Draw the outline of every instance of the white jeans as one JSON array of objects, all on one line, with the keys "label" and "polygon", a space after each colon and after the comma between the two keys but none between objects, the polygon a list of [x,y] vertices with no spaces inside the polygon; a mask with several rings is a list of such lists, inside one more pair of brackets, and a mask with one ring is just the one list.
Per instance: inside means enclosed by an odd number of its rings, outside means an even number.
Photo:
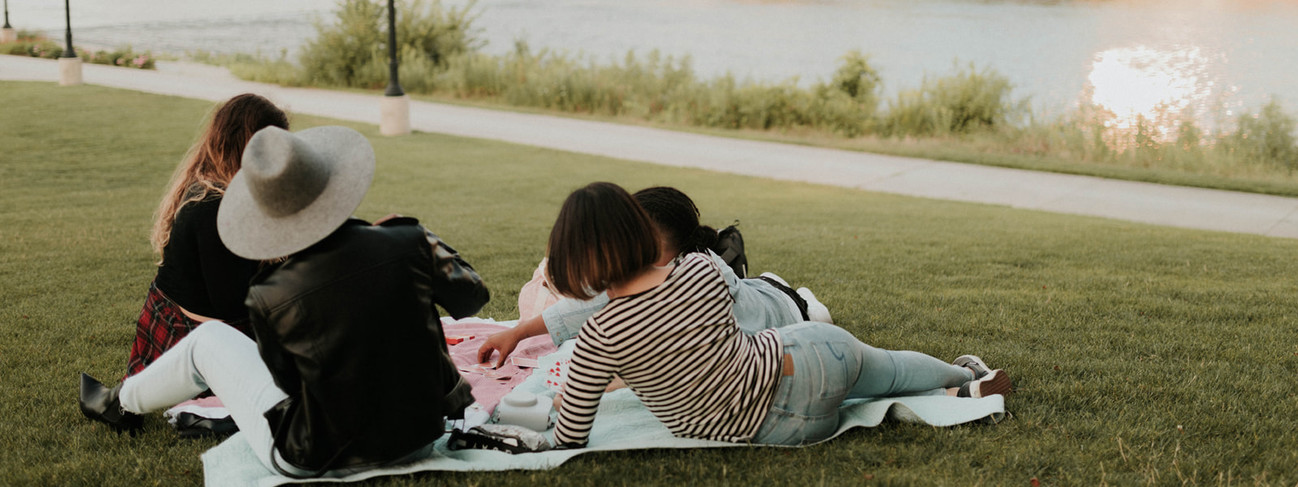
[{"label": "white jeans", "polygon": [[256,343],[235,329],[219,321],[208,321],[197,327],[141,372],[126,379],[120,392],[122,408],[135,413],[145,413],[167,408],[190,399],[209,388],[221,399],[259,460],[271,471],[276,471],[271,463],[273,437],[264,413],[288,396],[275,385],[269,370],[259,355]]}]

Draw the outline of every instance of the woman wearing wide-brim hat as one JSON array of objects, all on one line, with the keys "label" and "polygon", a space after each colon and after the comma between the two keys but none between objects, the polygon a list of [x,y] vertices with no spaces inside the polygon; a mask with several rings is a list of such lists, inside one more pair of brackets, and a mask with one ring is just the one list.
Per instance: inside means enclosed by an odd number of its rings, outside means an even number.
[{"label": "woman wearing wide-brim hat", "polygon": [[231,181],[217,218],[221,237],[231,250],[245,258],[278,262],[254,276],[246,298],[257,343],[219,322],[206,322],[149,367],[111,390],[86,377],[80,407],[86,416],[119,430],[138,431],[140,413],[166,408],[208,387],[224,402],[255,454],[270,469],[292,477],[340,476],[421,456],[444,431],[446,417],[460,417],[473,398],[450,358],[436,304],[458,319],[476,313],[488,300],[488,291],[472,268],[456,252],[411,218],[397,218],[375,225],[352,218],[373,177],[374,153],[365,137],[345,127],[319,127],[292,133],[274,127],[259,131],[248,144],[241,172]]}]

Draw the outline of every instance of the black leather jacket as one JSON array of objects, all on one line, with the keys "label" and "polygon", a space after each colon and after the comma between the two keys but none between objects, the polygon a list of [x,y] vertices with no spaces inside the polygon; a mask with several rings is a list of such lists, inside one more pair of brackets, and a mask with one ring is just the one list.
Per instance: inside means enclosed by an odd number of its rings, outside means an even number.
[{"label": "black leather jacket", "polygon": [[442,436],[446,417],[459,418],[473,399],[449,355],[435,303],[456,319],[475,314],[490,298],[479,276],[456,252],[412,218],[400,218],[375,227],[354,218],[319,243],[254,276],[246,302],[261,354],[277,386],[290,396],[265,413],[278,450],[285,460],[306,471],[378,465],[401,458]]}]

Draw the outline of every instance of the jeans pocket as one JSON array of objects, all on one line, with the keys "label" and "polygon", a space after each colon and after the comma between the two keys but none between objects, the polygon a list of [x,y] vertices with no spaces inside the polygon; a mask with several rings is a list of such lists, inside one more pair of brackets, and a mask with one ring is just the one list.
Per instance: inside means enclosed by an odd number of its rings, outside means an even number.
[{"label": "jeans pocket", "polygon": [[836,399],[841,402],[852,386],[847,379],[849,363],[843,349],[844,345],[830,342],[817,342],[812,344],[807,348],[813,352],[812,363],[817,364],[818,368],[820,389],[818,396],[821,399]]}]

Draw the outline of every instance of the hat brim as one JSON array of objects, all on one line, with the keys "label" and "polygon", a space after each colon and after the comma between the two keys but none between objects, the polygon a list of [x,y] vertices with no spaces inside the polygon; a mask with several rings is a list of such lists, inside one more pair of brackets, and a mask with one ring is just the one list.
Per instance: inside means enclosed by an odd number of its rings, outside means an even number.
[{"label": "hat brim", "polygon": [[365,137],[352,129],[334,125],[303,130],[293,134],[330,159],[336,168],[325,188],[313,202],[298,212],[278,217],[266,213],[257,203],[242,170],[233,177],[226,190],[218,211],[218,232],[225,246],[238,256],[253,260],[266,260],[284,257],[305,249],[325,238],[344,223],[360,205],[372,181],[375,164],[374,151]]}]

